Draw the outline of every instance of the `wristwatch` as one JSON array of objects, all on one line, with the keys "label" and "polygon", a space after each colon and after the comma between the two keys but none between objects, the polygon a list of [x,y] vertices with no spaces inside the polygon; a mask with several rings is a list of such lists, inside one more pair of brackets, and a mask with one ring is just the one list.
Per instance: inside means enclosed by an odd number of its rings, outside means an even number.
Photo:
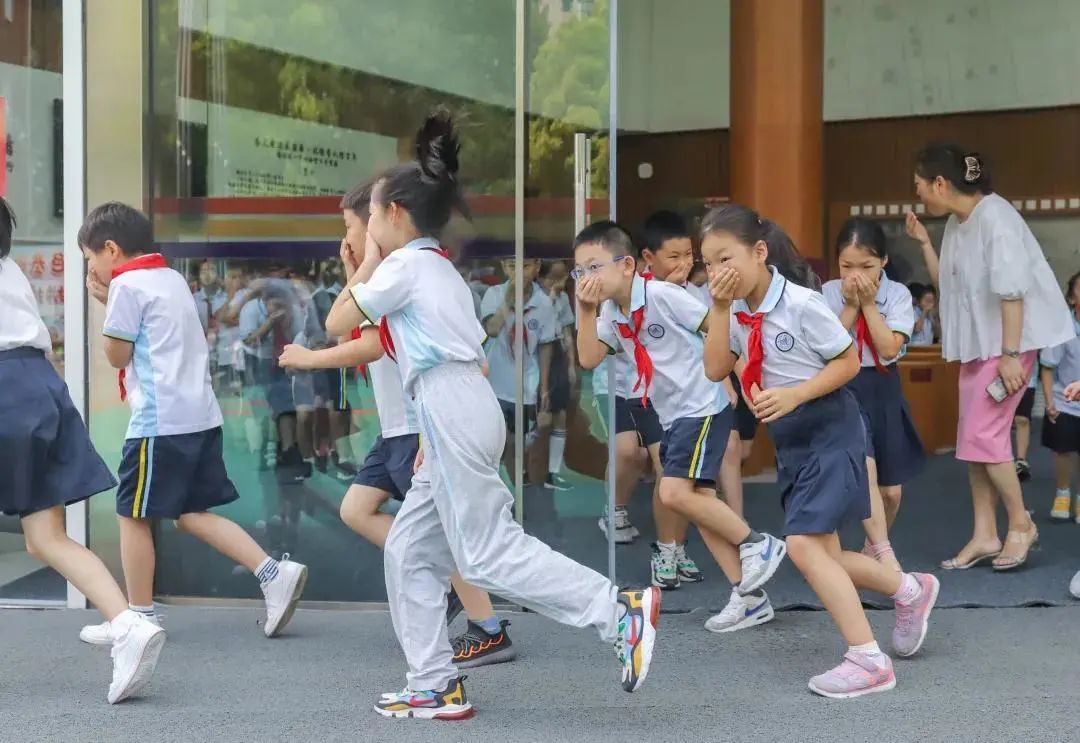
[{"label": "wristwatch", "polygon": [[1017,350],[1002,348],[1002,355],[1015,359],[1020,357],[1020,352]]}]

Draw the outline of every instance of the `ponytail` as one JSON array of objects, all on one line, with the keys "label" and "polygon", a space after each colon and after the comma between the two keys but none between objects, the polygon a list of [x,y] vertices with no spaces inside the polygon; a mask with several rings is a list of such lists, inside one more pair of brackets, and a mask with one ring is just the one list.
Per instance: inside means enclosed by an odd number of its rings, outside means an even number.
[{"label": "ponytail", "polygon": [[781,227],[771,220],[762,218],[753,210],[748,207],[730,203],[716,206],[706,214],[701,223],[701,237],[718,232],[727,232],[743,245],[752,246],[761,240],[768,248],[768,263],[787,279],[798,285],[818,291],[821,287],[821,280],[798,251],[790,237]]},{"label": "ponytail", "polygon": [[470,215],[458,179],[460,146],[450,112],[441,106],[427,117],[416,136],[416,160],[391,167],[376,179],[379,202],[383,204],[396,203],[408,212],[416,228],[421,234],[436,237],[449,221],[452,212],[456,210],[468,219]]}]

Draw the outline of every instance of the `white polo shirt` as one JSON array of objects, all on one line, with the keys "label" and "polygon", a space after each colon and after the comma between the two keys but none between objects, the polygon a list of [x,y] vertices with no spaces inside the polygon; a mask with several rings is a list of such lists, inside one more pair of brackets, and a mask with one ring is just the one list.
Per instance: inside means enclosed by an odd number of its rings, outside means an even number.
[{"label": "white polo shirt", "polygon": [[[878,310],[889,329],[905,336],[905,339],[911,340],[914,324],[914,311],[910,290],[901,283],[889,280],[883,271],[880,276],[875,302]],[[839,317],[845,306],[845,301],[842,295],[842,280],[832,280],[825,283],[822,288],[822,294],[827,305]],[[861,366],[866,367],[876,366],[868,343],[862,350]],[[900,351],[896,357],[890,359],[880,358],[882,364],[889,365],[899,360],[905,354],[905,348],[902,344]],[[854,324],[849,332],[852,339],[857,338]]]},{"label": "white polo shirt", "polygon": [[16,262],[9,257],[0,259],[0,338],[0,351],[24,347],[36,348],[47,353],[52,351],[51,336],[40,315],[38,306],[32,287]]},{"label": "white polo shirt", "polygon": [[352,297],[367,320],[376,325],[385,315],[396,349],[396,358],[403,380],[405,392],[409,395],[419,374],[443,363],[458,362],[482,364],[485,358],[482,344],[486,336],[474,313],[471,292],[451,261],[437,253],[438,242],[431,238],[418,238],[392,253],[381,262],[368,282],[355,284],[351,290]]},{"label": "white polo shirt", "polygon": [[208,361],[209,352],[194,300],[187,282],[181,274],[169,268],[129,270],[110,282],[103,332],[106,336],[133,343],[133,356],[126,369],[125,383],[131,414],[126,438],[137,438],[186,434],[212,429],[222,425],[222,416],[212,389]]},{"label": "white polo shirt", "polygon": [[[420,433],[412,401],[405,395],[400,367],[386,355],[367,365],[367,369],[375,399],[380,426],[380,434],[384,439],[399,436]],[[366,324],[365,332],[378,332],[376,328]]]},{"label": "white polo shirt", "polygon": [[981,199],[963,224],[953,215],[948,218],[942,241],[939,271],[939,293],[942,353],[945,360],[965,362],[995,358],[1002,353],[1002,323],[1001,300],[1023,298],[1023,323],[1019,351],[1024,352],[1055,346],[1069,340],[1073,334],[1061,289],[1036,239],[1022,217],[1008,201],[996,194],[988,194]]},{"label": "white polo shirt", "polygon": [[[710,310],[682,286],[656,280],[647,281],[637,274],[633,279],[630,308],[631,313],[644,306],[645,312],[638,337],[653,361],[653,376],[648,395],[665,430],[677,419],[706,417],[718,413],[731,403],[722,385],[709,381],[704,375],[702,324]],[[597,321],[597,335],[612,351],[630,360],[629,377],[626,382],[630,395],[641,396],[644,391],[644,381],[636,391],[637,369],[633,362],[634,346],[632,339],[622,337],[616,324],[633,325],[613,300],[607,300],[602,304]]]},{"label": "white polo shirt", "polygon": [[[841,354],[853,343],[851,337],[819,292],[794,284],[771,267],[772,281],[764,299],[757,311],[766,313],[762,325],[764,357],[762,379],[764,389],[795,386],[817,375],[827,363]],[[745,300],[736,300],[732,305],[730,348],[736,355],[743,356],[746,352],[750,326],[741,326],[735,316],[737,312],[751,313]]]},{"label": "white polo shirt", "polygon": [[575,326],[576,320],[567,292],[563,291],[558,293],[557,297],[553,300],[558,328],[560,332],[565,328]]},{"label": "white polo shirt", "polygon": [[[560,333],[560,328],[552,301],[539,284],[534,282],[530,296],[525,302],[523,324],[525,331],[523,346],[525,350],[523,393],[523,405],[536,405],[540,378],[539,356],[538,349],[540,345],[554,342]],[[489,380],[498,398],[507,402],[514,402],[517,397],[517,385],[515,381],[515,363],[510,336],[516,319],[515,313],[510,311],[498,336],[489,338],[484,345],[489,365]],[[489,288],[484,296],[481,305],[481,320],[485,321],[496,313],[504,303],[510,286],[509,282]]]},{"label": "white polo shirt", "polygon": [[[929,320],[924,323],[921,331],[915,330],[913,325],[913,330],[910,339],[910,345],[917,346],[933,345],[934,339],[933,325]],[[924,313],[922,309],[917,307],[913,307],[913,317],[916,321],[922,317]]]},{"label": "white polo shirt", "polygon": [[1053,396],[1055,405],[1058,411],[1073,416],[1080,417],[1080,401],[1068,401],[1064,395],[1064,389],[1070,383],[1080,380],[1080,322],[1070,313],[1075,336],[1067,342],[1041,351],[1039,361],[1042,366],[1053,370]]}]

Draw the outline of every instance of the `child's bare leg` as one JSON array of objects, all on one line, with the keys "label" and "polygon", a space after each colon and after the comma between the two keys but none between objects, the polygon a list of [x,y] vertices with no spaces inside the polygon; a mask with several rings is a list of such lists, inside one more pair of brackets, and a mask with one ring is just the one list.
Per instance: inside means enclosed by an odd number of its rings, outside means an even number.
[{"label": "child's bare leg", "polygon": [[451,577],[451,583],[456,592],[469,619],[475,622],[480,622],[490,619],[496,615],[488,593],[465,582],[456,570]]},{"label": "child's bare leg", "polygon": [[261,564],[266,560],[267,554],[243,528],[226,518],[207,512],[183,514],[177,521],[178,527],[185,532],[194,536],[252,572],[256,573]]},{"label": "child's bare leg", "polygon": [[[702,538],[713,557],[724,573],[726,577],[733,586],[738,586],[742,579],[742,566],[738,548],[729,541],[707,529],[698,527]],[[698,497],[716,499],[715,490],[704,488],[698,488],[695,492]]]},{"label": "child's bare leg", "polygon": [[660,499],[663,504],[695,524],[701,529],[706,529],[734,545],[744,542],[753,532],[743,519],[739,516],[725,503],[715,498],[704,498],[696,493],[693,481],[685,478],[663,477],[660,482]]},{"label": "child's bare leg", "polygon": [[663,471],[659,453],[660,444],[656,443],[648,446],[648,452],[656,478],[653,490],[653,510],[657,533],[657,542],[664,544],[681,544],[685,541],[689,522],[687,518],[662,500],[660,491]]},{"label": "child's bare leg", "polygon": [[386,492],[369,486],[354,484],[348,490],[340,506],[340,515],[343,522],[356,533],[381,549],[385,546],[387,536],[393,523],[393,518],[390,514],[382,513],[379,509],[391,497]]},{"label": "child's bare leg", "polygon": [[902,486],[898,485],[894,486],[885,486],[879,487],[881,494],[884,506],[887,529],[891,531],[897,517],[902,497]]},{"label": "child's bare leg", "polygon": [[[794,535],[787,536],[788,555],[798,568],[833,619],[849,648],[874,642],[874,637],[854,584],[844,567],[835,557],[839,552],[839,543],[836,533],[830,534]],[[870,558],[861,556],[866,560],[875,564],[879,568],[883,567]]]},{"label": "child's bare leg", "polygon": [[54,507],[25,516],[21,520],[28,552],[52,567],[69,581],[110,621],[128,608],[128,603],[115,580],[97,555],[68,537],[65,530],[63,505]]},{"label": "child's bare leg", "polygon": [[882,563],[896,571],[903,570],[889,544],[886,516],[881,492],[877,484],[876,460],[867,456],[866,463],[869,485],[869,492],[871,508],[871,516],[862,522],[875,557]]},{"label": "child's bare leg", "polygon": [[728,506],[741,518],[744,512],[744,504],[743,500],[741,444],[737,432],[733,430],[729,437],[729,441],[722,460],[720,471],[720,484],[723,497]]},{"label": "child's bare leg", "polygon": [[118,515],[120,534],[121,558],[127,590],[128,600],[132,606],[148,607],[153,605],[153,585],[156,557],[150,521],[146,519],[136,519]]}]

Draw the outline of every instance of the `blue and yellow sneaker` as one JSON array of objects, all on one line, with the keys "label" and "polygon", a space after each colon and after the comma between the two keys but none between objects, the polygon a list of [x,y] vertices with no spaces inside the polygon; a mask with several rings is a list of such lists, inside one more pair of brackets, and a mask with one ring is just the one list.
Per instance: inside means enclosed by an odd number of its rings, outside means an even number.
[{"label": "blue and yellow sneaker", "polygon": [[618,628],[619,634],[615,643],[615,652],[622,666],[622,685],[625,691],[633,692],[639,689],[646,679],[650,667],[654,649],[661,604],[661,591],[654,586],[642,590],[626,591],[620,592],[618,600],[623,609],[623,614],[620,618]]},{"label": "blue and yellow sneaker", "polygon": [[472,717],[475,713],[473,706],[468,702],[463,683],[465,676],[451,681],[444,691],[414,691],[407,688],[399,693],[384,694],[374,706],[375,711],[384,717],[399,718],[410,718],[444,720],[464,720]]}]

